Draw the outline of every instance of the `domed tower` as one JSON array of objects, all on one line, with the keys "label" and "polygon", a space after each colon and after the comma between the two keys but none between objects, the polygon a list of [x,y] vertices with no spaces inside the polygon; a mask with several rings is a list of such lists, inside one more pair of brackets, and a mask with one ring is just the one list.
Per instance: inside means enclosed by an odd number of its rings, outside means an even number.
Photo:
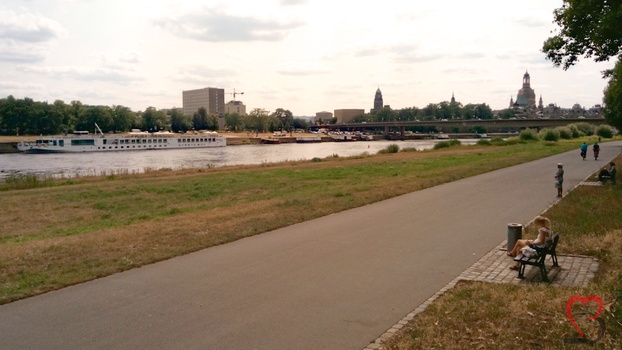
[{"label": "domed tower", "polygon": [[383,109],[383,100],[381,90],[378,88],[375,94],[374,101],[374,106],[372,110],[372,112],[377,111],[379,111]]},{"label": "domed tower", "polygon": [[534,110],[536,109],[536,101],[535,92],[530,86],[530,76],[527,70],[523,77],[523,84],[522,88],[518,91],[516,103],[523,108]]},{"label": "domed tower", "polygon": [[539,111],[542,112],[544,108],[543,104],[542,95],[541,95],[539,99],[538,108]]}]

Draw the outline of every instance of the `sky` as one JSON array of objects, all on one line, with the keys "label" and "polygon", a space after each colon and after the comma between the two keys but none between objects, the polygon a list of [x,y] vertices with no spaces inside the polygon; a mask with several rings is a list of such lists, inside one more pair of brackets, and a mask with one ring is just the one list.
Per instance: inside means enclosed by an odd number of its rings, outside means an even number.
[{"label": "sky", "polygon": [[394,109],[419,107],[450,100],[452,93],[461,104],[486,103],[493,109],[506,108],[522,86],[523,74],[528,71],[537,99],[541,96],[545,105],[552,103],[569,108],[576,103],[588,108],[601,103],[606,82],[600,72],[613,67],[614,62],[596,63],[586,57],[566,71],[553,65],[540,50],[545,39],[554,33],[553,10],[563,5],[561,0],[526,0],[511,2],[495,0],[375,1],[345,0],[240,0],[236,1],[100,0],[4,0],[0,5],[0,97],[31,98],[37,101],[79,101],[87,105],[123,105],[140,112],[151,106],[160,109],[182,107],[182,91],[210,87],[225,89],[225,102],[235,98],[245,104],[248,111],[258,107],[271,112],[278,108],[290,110],[294,116],[314,116],[316,112],[353,108],[371,110],[376,89],[381,88],[384,103]]}]

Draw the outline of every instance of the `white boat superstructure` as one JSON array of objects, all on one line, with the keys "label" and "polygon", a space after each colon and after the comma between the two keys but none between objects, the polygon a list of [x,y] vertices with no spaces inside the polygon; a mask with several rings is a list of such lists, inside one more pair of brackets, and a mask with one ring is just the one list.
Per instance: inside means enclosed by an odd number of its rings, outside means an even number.
[{"label": "white boat superstructure", "polygon": [[53,136],[43,136],[34,141],[23,141],[18,144],[18,149],[23,152],[36,153],[106,152],[121,151],[144,150],[171,149],[200,148],[221,147],[226,146],[226,137],[214,132],[177,134],[169,132],[161,132],[149,133],[134,130],[127,134],[90,134],[86,131],[76,131],[73,135]]}]

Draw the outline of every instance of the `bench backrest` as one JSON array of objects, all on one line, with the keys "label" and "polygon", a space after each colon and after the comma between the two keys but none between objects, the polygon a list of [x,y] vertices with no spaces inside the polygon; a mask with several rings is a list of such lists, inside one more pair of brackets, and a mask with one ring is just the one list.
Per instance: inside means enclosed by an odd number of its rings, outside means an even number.
[{"label": "bench backrest", "polygon": [[550,251],[554,251],[557,245],[559,238],[559,234],[554,232],[553,234],[552,232],[552,240],[549,241],[544,249],[547,253]]}]

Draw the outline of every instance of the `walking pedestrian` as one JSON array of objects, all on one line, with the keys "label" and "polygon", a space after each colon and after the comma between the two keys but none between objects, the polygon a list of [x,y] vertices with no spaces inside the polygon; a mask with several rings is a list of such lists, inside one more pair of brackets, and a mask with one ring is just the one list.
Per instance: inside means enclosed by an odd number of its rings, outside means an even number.
[{"label": "walking pedestrian", "polygon": [[557,171],[555,177],[556,181],[555,182],[555,188],[557,188],[557,197],[562,197],[563,187],[563,178],[564,172],[562,163],[558,163],[557,166]]}]

